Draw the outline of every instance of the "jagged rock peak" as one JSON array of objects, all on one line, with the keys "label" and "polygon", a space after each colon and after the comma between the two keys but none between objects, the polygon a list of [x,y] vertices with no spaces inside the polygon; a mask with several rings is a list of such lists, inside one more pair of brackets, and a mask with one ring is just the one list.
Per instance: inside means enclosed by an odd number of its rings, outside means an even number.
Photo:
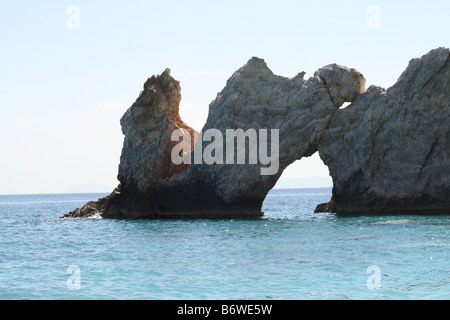
[{"label": "jagged rock peak", "polygon": [[142,91],[133,106],[143,106],[152,107],[159,106],[159,113],[163,111],[164,107],[173,112],[177,113],[179,108],[179,104],[181,100],[181,89],[179,81],[175,80],[170,74],[171,72],[168,67],[161,75],[156,76],[154,75],[145,82]]},{"label": "jagged rock peak", "polygon": [[362,74],[355,69],[335,64],[330,64],[318,70],[315,74],[323,83],[329,91],[330,96],[337,109],[345,102],[351,102],[365,90],[365,86],[366,80]]}]

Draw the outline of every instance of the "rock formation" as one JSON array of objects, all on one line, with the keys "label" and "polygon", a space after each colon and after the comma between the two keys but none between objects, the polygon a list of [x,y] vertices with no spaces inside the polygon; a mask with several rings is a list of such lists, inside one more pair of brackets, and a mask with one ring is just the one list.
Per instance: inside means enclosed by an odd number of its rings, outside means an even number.
[{"label": "rock formation", "polygon": [[333,198],[326,211],[342,213],[450,213],[450,53],[448,49],[440,48],[431,51],[420,59],[413,59],[395,84],[387,90],[373,86],[356,98],[350,106],[336,113],[324,134],[318,148],[321,158],[328,167],[334,183]]},{"label": "rock formation", "polygon": [[170,76],[170,69],[166,69],[160,76],[153,76],[145,82],[143,90],[135,102],[126,112],[121,119],[122,130],[125,136],[124,144],[120,161],[118,178],[121,184],[109,196],[95,202],[91,202],[69,214],[70,217],[87,217],[101,213],[102,217],[121,218],[141,218],[150,216],[154,186],[160,179],[164,180],[186,169],[186,164],[176,165],[171,161],[171,150],[177,143],[171,141],[171,134],[175,129],[184,128],[192,139],[192,143],[185,148],[193,148],[194,139],[197,133],[182,121],[179,115],[179,106],[181,99],[181,89],[179,83]]},{"label": "rock formation", "polygon": [[[277,129],[279,133],[279,171],[273,175],[261,175],[262,164],[174,164],[171,159],[171,151],[178,142],[171,141],[171,133],[178,128],[184,128],[187,144],[184,150],[207,151],[205,145],[194,130],[181,121],[178,110],[181,97],[179,83],[171,77],[169,69],[159,76],[154,76],[145,83],[143,92],[121,119],[122,129],[125,136],[118,176],[120,184],[111,195],[69,213],[64,217],[87,217],[98,214],[106,218],[196,218],[257,217],[262,215],[261,209],[265,196],[274,185],[286,167],[297,160],[317,152],[328,167],[334,183],[333,198],[328,204],[319,205],[316,211],[344,213],[450,213],[450,117],[449,49],[439,48],[411,62],[396,84],[387,90],[372,86],[365,92],[365,79],[358,71],[334,64],[321,68],[309,79],[305,80],[303,72],[292,78],[279,77],[271,72],[263,60],[254,58],[233,74],[222,91],[210,105],[209,115],[202,132],[215,128],[226,135],[226,129]],[[344,102],[352,102],[346,109],[340,109]]]}]

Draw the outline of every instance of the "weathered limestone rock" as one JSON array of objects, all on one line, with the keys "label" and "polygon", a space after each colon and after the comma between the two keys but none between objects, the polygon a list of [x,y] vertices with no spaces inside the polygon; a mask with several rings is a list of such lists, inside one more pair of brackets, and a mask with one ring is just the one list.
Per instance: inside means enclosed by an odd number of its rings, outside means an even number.
[{"label": "weathered limestone rock", "polygon": [[[176,129],[182,128],[190,132],[190,137],[194,138],[196,132],[182,121],[179,115],[179,106],[181,99],[181,89],[179,83],[170,76],[170,69],[166,69],[160,76],[153,76],[146,81],[143,89],[136,101],[126,112],[121,120],[122,130],[125,136],[124,144],[120,161],[118,178],[121,183],[112,194],[107,197],[96,202],[92,202],[68,215],[72,217],[86,217],[101,213],[102,217],[121,218],[138,218],[151,217],[152,211],[153,188],[157,181],[167,179],[173,175],[186,169],[186,164],[176,165],[171,161],[171,150],[177,143],[171,141],[171,134]],[[194,139],[189,147],[193,148]]]},{"label": "weathered limestone rock", "polygon": [[[262,59],[252,58],[248,63],[232,75],[225,88],[211,104],[207,121],[202,131],[214,128],[220,129],[225,137],[225,129],[279,129],[279,169],[277,174],[262,176],[260,172],[262,165],[190,165],[185,172],[174,176],[169,180],[157,184],[155,191],[158,200],[154,212],[159,216],[181,217],[185,216],[206,217],[253,217],[262,215],[261,207],[266,195],[275,184],[282,172],[288,165],[305,156],[310,156],[317,151],[317,147],[329,122],[345,101],[351,101],[364,90],[365,79],[358,71],[334,64],[322,68],[310,79],[304,81],[304,72],[291,79],[274,75]],[[339,83],[336,79],[343,79]]]},{"label": "weathered limestone rock", "polygon": [[[318,148],[321,158],[329,168],[334,184],[333,194],[334,198],[327,211],[342,213],[450,213],[450,51],[444,47],[432,51],[419,59],[413,59],[395,84],[387,90],[373,86],[356,98],[350,106],[336,113],[324,134]],[[325,211],[320,206],[316,211]]]},{"label": "weathered limestone rock", "polygon": [[121,124],[125,139],[120,162],[118,179],[123,187],[131,185],[142,193],[146,192],[160,179],[166,179],[186,169],[186,165],[175,165],[171,160],[171,150],[177,144],[171,141],[171,134],[175,129],[184,128],[194,136],[194,130],[184,123],[179,116],[179,106],[181,99],[181,89],[179,83],[170,76],[170,70],[166,69],[159,77],[152,76],[144,85],[144,89],[134,104],[126,112],[121,120]]},{"label": "weathered limestone rock", "polygon": [[[262,59],[254,58],[232,75],[224,89],[211,104],[207,121],[202,132],[214,128],[226,135],[226,129],[279,129],[279,171],[273,175],[261,175],[262,164],[203,164],[174,165],[169,157],[176,142],[171,141],[171,133],[178,128],[186,129],[192,145],[197,134],[179,118],[178,108],[181,97],[178,82],[173,79],[168,71],[147,81],[139,98],[125,114],[121,121],[125,139],[119,170],[120,186],[109,196],[70,213],[65,217],[87,217],[98,214],[106,218],[192,218],[257,217],[262,215],[261,206],[268,191],[273,187],[285,168],[296,160],[318,152],[329,169],[334,182],[333,197],[331,203],[318,206],[317,211],[331,211],[341,213],[450,213],[450,166],[449,49],[439,48],[419,59],[414,59],[395,85],[387,90],[373,86],[364,92],[365,79],[358,71],[334,64],[321,68],[307,81],[302,72],[292,79],[274,75]],[[195,148],[204,152],[208,146],[199,139]],[[339,109],[345,101],[353,103],[347,108]]]}]

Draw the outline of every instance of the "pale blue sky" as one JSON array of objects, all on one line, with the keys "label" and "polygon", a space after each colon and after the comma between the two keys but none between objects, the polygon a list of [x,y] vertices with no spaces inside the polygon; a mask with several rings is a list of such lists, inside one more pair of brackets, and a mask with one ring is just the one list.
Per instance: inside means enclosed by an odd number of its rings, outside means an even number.
[{"label": "pale blue sky", "polygon": [[[181,81],[183,99],[181,109],[182,120],[200,130],[207,116],[209,104],[222,89],[228,77],[253,56],[263,57],[272,70],[279,75],[292,76],[303,70],[308,78],[317,69],[332,62],[356,68],[366,76],[368,86],[372,84],[388,87],[393,84],[412,58],[421,56],[433,48],[450,45],[450,1],[319,1],[149,1],[58,1],[2,1],[0,5],[0,194],[63,192],[74,185],[86,183],[102,184],[112,188],[117,184],[116,176],[123,139],[119,124],[120,116],[135,100],[147,78],[170,67],[175,78]],[[289,168],[284,176],[294,178],[310,176],[327,176],[327,170],[316,156]],[[66,10],[71,4],[80,7],[80,29],[69,30],[66,23],[70,15]],[[381,8],[380,29],[369,29],[367,8],[372,4]]]}]

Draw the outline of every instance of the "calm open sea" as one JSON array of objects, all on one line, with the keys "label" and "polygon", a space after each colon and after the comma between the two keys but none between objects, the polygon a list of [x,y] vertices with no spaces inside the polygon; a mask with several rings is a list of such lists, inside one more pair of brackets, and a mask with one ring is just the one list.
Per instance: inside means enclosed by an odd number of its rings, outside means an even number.
[{"label": "calm open sea", "polygon": [[71,194],[0,196],[0,299],[265,299],[450,299],[450,216],[400,216],[340,217],[331,214],[319,215],[312,213],[317,203],[329,201],[331,189],[271,190],[263,206],[265,218],[252,220],[163,220],[139,221],[58,219],[64,214],[104,195],[100,194]]}]

